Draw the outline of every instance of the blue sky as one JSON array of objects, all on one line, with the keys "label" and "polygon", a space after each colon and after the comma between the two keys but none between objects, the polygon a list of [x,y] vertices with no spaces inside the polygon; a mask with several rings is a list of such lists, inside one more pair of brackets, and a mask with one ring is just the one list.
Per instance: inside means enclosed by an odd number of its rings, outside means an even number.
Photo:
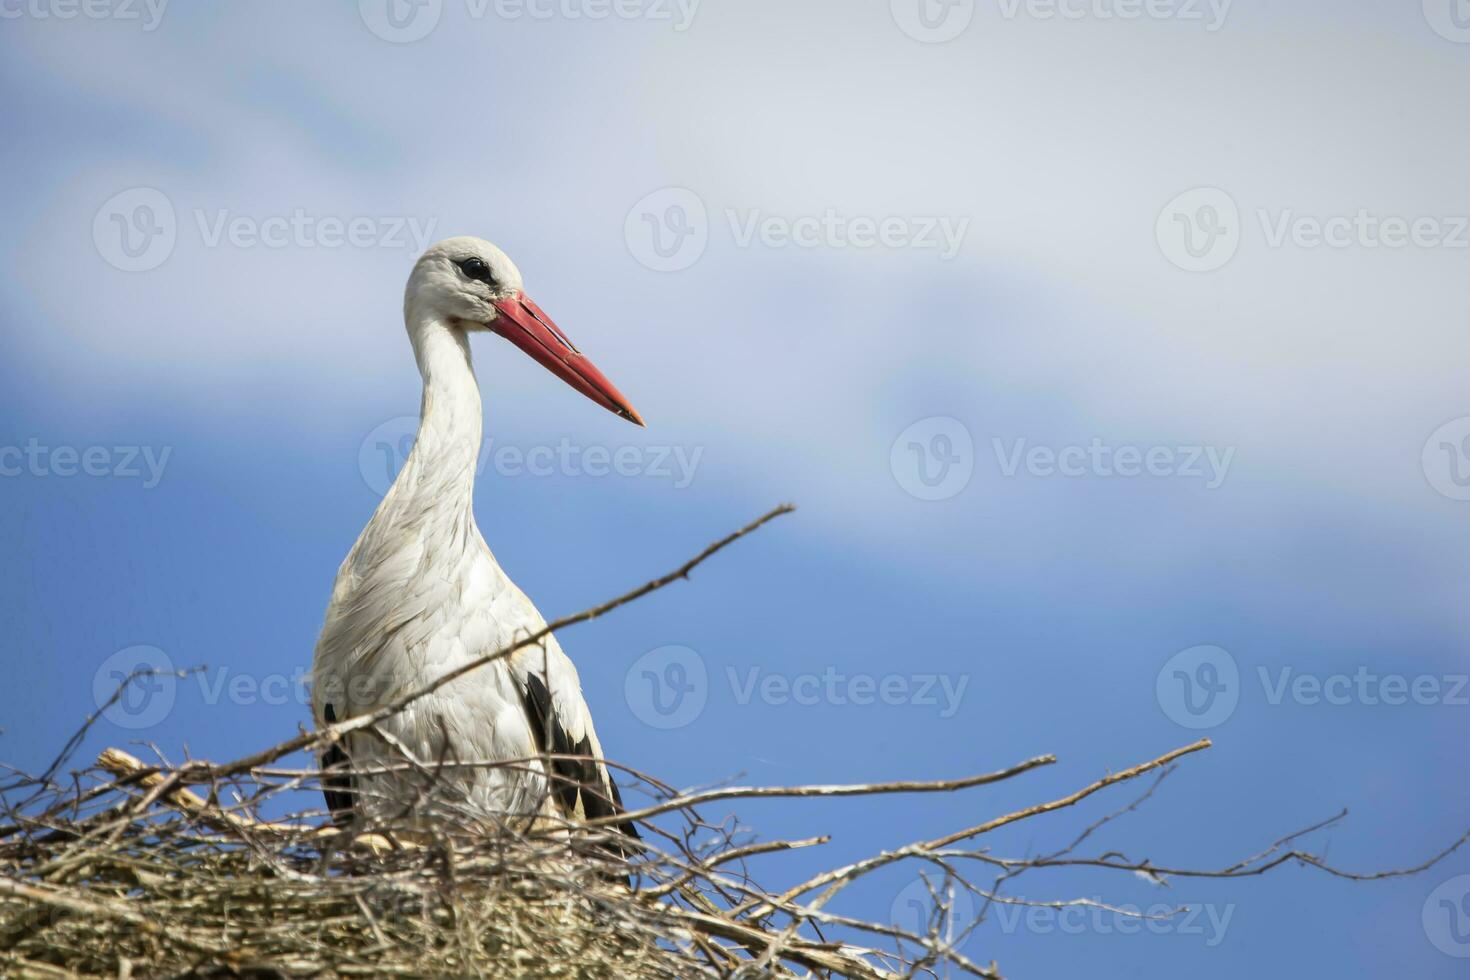
[{"label": "blue sky", "polygon": [[[549,617],[577,610],[673,567],[708,541],[785,499],[801,508],[667,591],[564,636],[611,754],[679,785],[853,781],[958,776],[1054,751],[1059,766],[964,796],[742,806],[743,820],[768,838],[833,831],[832,844],[767,866],[774,882],[1034,802],[1206,735],[1217,741],[1099,844],[1158,861],[1219,867],[1347,806],[1350,819],[1306,843],[1350,870],[1413,865],[1470,826],[1470,790],[1464,780],[1470,531],[1466,305],[1469,44],[1447,4],[1294,3],[1162,4],[1160,17],[1112,18],[1128,3],[981,3],[929,10],[948,41],[921,40],[906,2],[731,3],[631,4],[632,17],[569,17],[592,6],[429,4],[419,40],[384,39],[381,4],[224,4],[60,20],[56,3],[0,4],[6,172],[0,375],[0,595],[13,681],[0,692],[0,758],[37,768],[93,706],[94,678],[137,646],[209,668],[142,730],[103,721],[88,749],[143,738],[174,754],[229,758],[292,733],[310,717],[295,695],[267,698],[259,685],[306,667],[336,567],[366,520],[418,405],[418,381],[401,326],[401,289],[421,238],[478,233],[513,255],[533,295],[650,420],[641,431],[586,403],[495,338],[475,338],[490,444],[476,497],[480,525],[500,560]],[[1027,897],[1197,904],[1228,925],[1123,936],[1109,924],[986,923],[964,949],[1013,976],[1107,975],[1460,976],[1469,947],[1432,894],[1470,894],[1470,853],[1416,878],[1356,884],[1288,868],[1266,879],[1152,885],[1089,873],[1027,876]],[[1038,852],[1128,799],[1126,792],[996,837],[996,853]],[[855,886],[844,909],[884,917],[913,878],[897,872]],[[652,706],[673,662],[703,686],[670,717]],[[864,703],[864,677],[902,693]],[[588,475],[622,451],[626,472]],[[884,221],[888,242],[860,244]]]}]

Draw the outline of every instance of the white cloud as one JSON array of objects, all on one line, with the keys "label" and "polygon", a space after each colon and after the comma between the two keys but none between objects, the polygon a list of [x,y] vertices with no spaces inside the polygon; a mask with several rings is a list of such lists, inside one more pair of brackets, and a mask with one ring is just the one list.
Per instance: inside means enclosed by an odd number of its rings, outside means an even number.
[{"label": "white cloud", "polygon": [[[412,370],[399,325],[399,295],[413,250],[204,247],[195,211],[263,219],[301,208],[316,216],[413,216],[448,233],[485,233],[512,252],[543,303],[651,417],[682,433],[719,432],[749,461],[746,478],[781,487],[865,479],[880,443],[917,416],[1012,407],[1008,423],[1230,443],[1255,464],[1308,480],[1368,482],[1399,496],[1421,492],[1416,440],[1448,417],[1464,413],[1463,252],[1268,248],[1256,212],[1425,214],[1467,211],[1459,169],[1470,143],[1458,91],[1459,53],[1406,15],[1397,34],[1350,20],[1329,36],[1316,21],[1235,10],[1224,30],[1209,34],[1184,24],[1009,21],[985,7],[965,35],[943,46],[906,39],[881,9],[769,3],[703,8],[687,33],[641,22],[468,22],[452,3],[439,30],[416,45],[387,45],[368,34],[351,8],[293,7],[284,19],[181,11],[151,35],[26,24],[9,41],[42,101],[90,100],[113,106],[134,138],[119,140],[58,114],[23,153],[46,174],[9,237],[20,276],[6,291],[47,326],[15,339],[35,367],[95,399],[173,391],[217,415],[260,410],[221,389],[291,405],[306,391],[317,413],[380,413],[383,386],[410,392]],[[789,218],[833,208],[847,215],[954,215],[971,221],[960,257],[945,263],[929,252],[736,248],[723,212],[752,209]],[[1154,240],[1154,216],[1175,193],[1195,185],[1221,186],[1238,202],[1246,227],[1238,257],[1221,271],[1191,276],[1168,264]],[[164,189],[180,213],[179,245],[157,271],[124,275],[95,261],[89,233],[97,204],[134,184]],[[621,238],[628,206],[666,184],[696,189],[713,219],[707,253],[691,270],[659,276],[637,265]],[[484,375],[530,419],[563,411],[566,397],[483,344]],[[821,467],[769,465],[822,447]],[[60,143],[84,164],[49,166]]]}]

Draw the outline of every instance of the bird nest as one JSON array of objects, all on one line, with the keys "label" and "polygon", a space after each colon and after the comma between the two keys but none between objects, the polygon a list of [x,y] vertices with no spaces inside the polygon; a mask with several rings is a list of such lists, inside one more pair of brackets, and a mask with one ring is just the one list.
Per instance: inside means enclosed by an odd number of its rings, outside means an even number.
[{"label": "bird nest", "polygon": [[[1147,800],[1178,761],[1210,746],[1205,739],[1099,778],[1069,794],[995,816],[938,837],[914,840],[773,889],[758,882],[749,865],[763,860],[762,878],[781,875],[781,853],[823,845],[828,839],[758,841],[731,819],[707,820],[704,811],[740,800],[803,797],[844,799],[894,793],[953,793],[1015,779],[1057,760],[1043,755],[991,772],[948,781],[782,787],[719,787],[689,794],[620,766],[628,812],[588,822],[488,818],[436,808],[430,820],[404,800],[401,817],[370,826],[337,827],[321,810],[317,754],[347,734],[374,725],[416,698],[553,631],[593,618],[679,579],[721,548],[783,512],[784,507],[715,544],[677,570],[604,605],[555,622],[511,649],[498,651],[379,711],[309,732],[229,763],[145,761],[111,748],[85,769],[68,770],[91,719],[41,775],[13,773],[0,784],[0,977],[212,978],[347,977],[637,978],[842,976],[870,980],[958,973],[998,979],[997,965],[973,962],[960,949],[998,904],[1100,907],[1096,898],[1030,900],[1015,894],[1014,878],[1035,868],[1088,867],[1165,881],[1172,877],[1249,878],[1292,863],[1357,880],[1418,873],[1463,845],[1470,833],[1411,869],[1358,873],[1336,869],[1297,845],[1308,834],[1336,824],[1343,813],[1280,839],[1246,859],[1216,870],[1164,866],[1111,849],[1094,857],[1079,852],[1100,828]],[[984,844],[996,830],[1067,808],[1151,773],[1142,791],[1050,852],[1003,858]],[[929,908],[899,923],[840,915],[833,900],[855,882],[901,863],[920,864]],[[554,757],[482,763],[555,771]],[[639,840],[620,835],[622,822],[638,824]]]},{"label": "bird nest", "polygon": [[[63,779],[19,776],[0,788],[8,825],[0,828],[0,974],[21,977],[271,977],[436,976],[629,978],[832,975],[868,978],[927,975],[942,961],[977,976],[996,976],[995,968],[970,962],[956,948],[973,924],[952,921],[948,913],[957,880],[945,872],[959,841],[1065,805],[1206,746],[1197,743],[1056,801],[838,868],[776,893],[757,886],[744,864],[755,856],[822,844],[826,839],[736,843],[743,835],[727,821],[712,823],[699,816],[705,806],[728,799],[958,790],[1014,777],[1055,760],[1044,756],[1001,771],[950,782],[772,788],[727,787],[684,796],[645,778],[636,780],[653,802],[628,814],[644,831],[635,851],[615,830],[536,819],[497,823],[449,814],[371,828],[338,828],[316,808],[271,819],[265,814],[304,801],[320,779],[313,767],[146,763],[111,748],[90,768]],[[829,898],[868,872],[912,857],[935,867],[932,914],[920,932],[826,912]]]},{"label": "bird nest", "polygon": [[204,797],[150,765],[112,749],[68,786],[10,785],[10,797],[27,790],[0,845],[0,973],[8,976],[265,977],[290,976],[680,977],[691,974],[686,934],[671,910],[636,894],[618,881],[613,858],[590,848],[596,835],[570,835],[549,827],[457,826],[448,819],[395,834],[386,826],[370,833],[339,829],[309,813],[270,821],[260,815],[275,800],[298,797],[309,776],[278,770],[250,773],[216,783]]}]

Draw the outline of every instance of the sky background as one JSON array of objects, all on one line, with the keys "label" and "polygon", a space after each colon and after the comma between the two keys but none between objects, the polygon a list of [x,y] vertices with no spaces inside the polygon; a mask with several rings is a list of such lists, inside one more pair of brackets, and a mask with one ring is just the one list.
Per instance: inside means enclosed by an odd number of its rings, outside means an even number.
[{"label": "sky background", "polygon": [[[1039,801],[1208,735],[1216,747],[1185,762],[1153,799],[1094,843],[1159,863],[1220,868],[1347,807],[1349,819],[1303,844],[1350,871],[1413,866],[1470,828],[1465,752],[1470,728],[1470,389],[1469,10],[1464,3],[1068,1],[1056,17],[1042,0],[807,0],[628,1],[611,17],[593,0],[291,3],[99,4],[76,16],[63,0],[3,0],[0,278],[0,614],[10,678],[0,689],[0,760],[39,770],[124,668],[144,657],[209,668],[103,719],[83,751],[143,739],[178,757],[232,758],[292,734],[310,715],[291,678],[307,667],[335,573],[411,439],[420,389],[401,321],[402,284],[421,245],[456,233],[489,237],[516,259],[532,294],[650,422],[642,431],[587,403],[496,337],[474,338],[490,443],[475,498],[480,526],[501,562],[549,618],[584,608],[676,566],[706,543],[787,499],[801,508],[662,593],[563,635],[610,755],[681,786],[959,777],[1054,752],[1060,764],[1003,785],[954,795],[740,806],[741,819],[766,839],[832,832],[832,844],[755,867],[772,885]],[[1470,947],[1470,850],[1417,877],[1358,884],[1295,868],[1244,881],[1175,880],[1167,890],[1124,875],[1034,872],[1016,884],[1026,898],[1196,905],[1198,917],[1127,936],[1109,916],[1074,927],[993,916],[963,947],[1012,977],[1463,976]],[[1135,795],[1125,788],[989,840],[1001,855],[1051,849]],[[836,907],[881,919],[903,908],[913,868],[864,879]]]}]

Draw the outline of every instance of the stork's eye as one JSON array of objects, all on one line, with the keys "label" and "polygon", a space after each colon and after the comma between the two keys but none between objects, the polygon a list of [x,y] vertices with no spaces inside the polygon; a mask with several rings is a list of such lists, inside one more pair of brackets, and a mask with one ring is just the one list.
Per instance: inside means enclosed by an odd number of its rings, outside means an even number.
[{"label": "stork's eye", "polygon": [[492,282],[489,268],[483,260],[477,257],[472,257],[460,263],[459,267],[466,276],[472,279],[482,281],[488,284]]}]

